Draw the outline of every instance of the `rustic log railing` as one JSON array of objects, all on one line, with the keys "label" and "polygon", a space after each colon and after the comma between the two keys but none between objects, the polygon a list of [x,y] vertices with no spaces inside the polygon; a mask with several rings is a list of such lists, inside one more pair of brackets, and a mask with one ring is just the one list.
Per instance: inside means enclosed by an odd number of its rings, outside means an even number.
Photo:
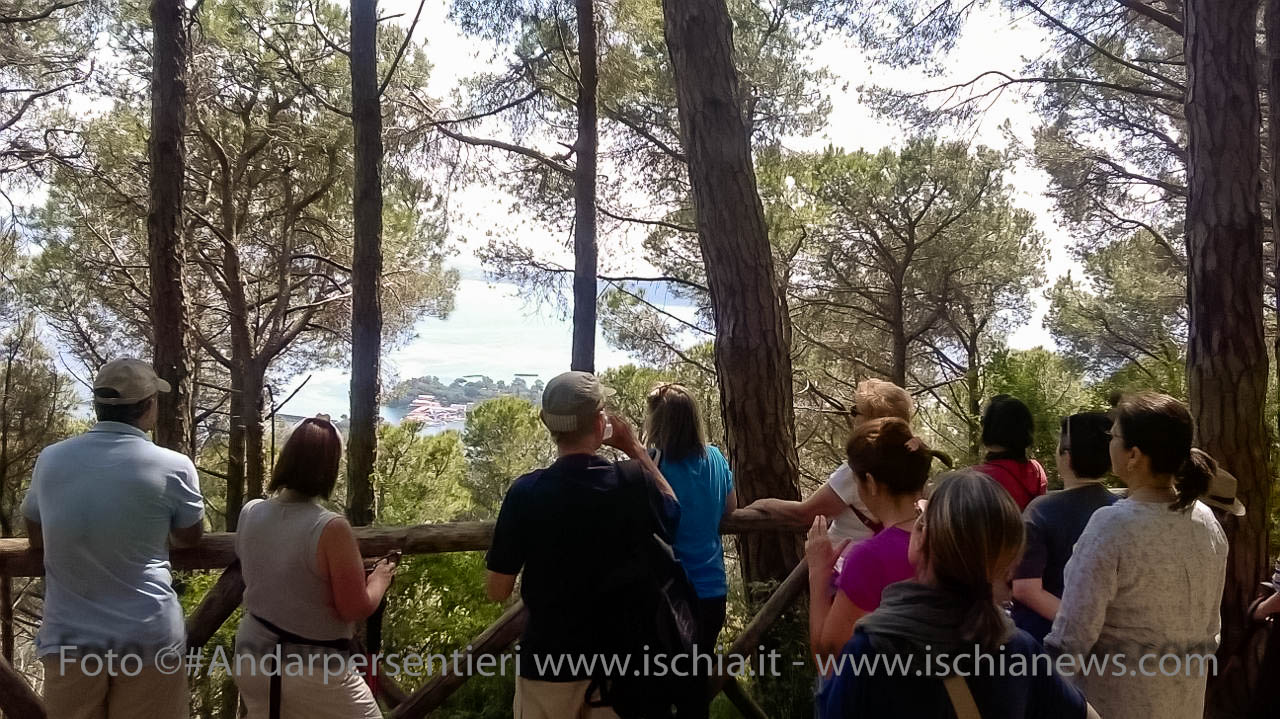
[{"label": "rustic log railing", "polygon": [[[224,570],[217,581],[186,621],[188,646],[204,646],[240,604],[245,586],[234,550],[234,533],[214,533],[206,535],[195,548],[170,550],[171,566],[176,570]],[[394,549],[406,555],[487,550],[493,535],[493,521],[417,525],[409,527],[359,527],[354,530],[363,557],[379,557]],[[416,691],[408,695],[387,675],[379,675],[380,699],[391,709],[394,719],[418,719],[437,709],[468,679],[467,675],[446,673],[434,677]],[[802,592],[806,584],[807,571],[803,560],[773,593],[732,644],[729,653],[748,657],[758,644],[761,636]],[[47,719],[47,713],[35,692],[4,658],[0,658],[0,710],[5,716],[26,719]],[[495,623],[470,642],[468,653],[476,657],[501,654],[521,635],[528,615],[521,601],[516,601]],[[44,575],[42,551],[29,546],[26,538],[0,538],[0,582],[15,577],[34,577]],[[721,534],[768,532],[800,532],[804,525],[740,509],[722,521]],[[744,716],[753,719],[766,716],[734,678],[721,676],[712,685],[713,694],[723,691]]]}]

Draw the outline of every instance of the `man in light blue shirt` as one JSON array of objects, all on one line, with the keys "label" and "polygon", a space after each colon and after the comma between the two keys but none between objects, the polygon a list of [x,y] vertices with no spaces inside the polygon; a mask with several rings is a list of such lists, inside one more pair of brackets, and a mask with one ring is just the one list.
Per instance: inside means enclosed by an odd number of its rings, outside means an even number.
[{"label": "man in light blue shirt", "polygon": [[204,509],[196,470],[189,457],[154,445],[145,434],[156,426],[156,393],[171,390],[146,361],[121,358],[101,367],[94,384],[94,400],[98,423],[89,431],[46,448],[39,456],[22,508],[32,547],[44,547],[45,585],[44,620],[37,637],[37,649],[45,669],[44,693],[50,716],[65,719],[177,718],[190,716],[185,670],[171,660],[182,656],[185,633],[181,607],[171,584],[168,546],[194,546],[202,534]]}]

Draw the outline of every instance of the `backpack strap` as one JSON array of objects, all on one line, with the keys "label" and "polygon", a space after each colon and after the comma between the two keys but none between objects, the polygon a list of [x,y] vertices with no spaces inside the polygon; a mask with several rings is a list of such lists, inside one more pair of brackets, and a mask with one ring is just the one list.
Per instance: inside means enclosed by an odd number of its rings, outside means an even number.
[{"label": "backpack strap", "polygon": [[643,466],[637,460],[623,460],[614,463],[615,470],[618,475],[621,490],[628,497],[627,508],[643,529],[646,536],[650,533],[657,534],[664,542],[671,544],[674,540],[674,527],[669,526],[662,514],[662,496],[656,484],[645,471]]},{"label": "backpack strap", "polygon": [[878,534],[884,528],[882,523],[872,519],[851,503],[847,505],[861,523],[865,525],[874,534]]},{"label": "backpack strap", "polygon": [[975,700],[963,676],[953,675],[943,679],[943,685],[946,690],[957,719],[981,719]]}]

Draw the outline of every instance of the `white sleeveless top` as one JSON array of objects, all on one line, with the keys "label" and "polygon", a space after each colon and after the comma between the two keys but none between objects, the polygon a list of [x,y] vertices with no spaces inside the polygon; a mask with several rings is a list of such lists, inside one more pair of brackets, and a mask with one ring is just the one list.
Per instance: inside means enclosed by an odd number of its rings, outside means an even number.
[{"label": "white sleeveless top", "polygon": [[330,583],[322,577],[316,562],[317,547],[321,534],[329,522],[342,516],[325,509],[313,501],[287,501],[274,497],[268,500],[253,500],[241,510],[234,548],[241,562],[245,588],[243,601],[245,613],[236,635],[237,651],[268,652],[274,648],[276,636],[250,615],[256,615],[284,630],[308,639],[327,640],[351,638],[354,625],[339,618],[333,601]]}]

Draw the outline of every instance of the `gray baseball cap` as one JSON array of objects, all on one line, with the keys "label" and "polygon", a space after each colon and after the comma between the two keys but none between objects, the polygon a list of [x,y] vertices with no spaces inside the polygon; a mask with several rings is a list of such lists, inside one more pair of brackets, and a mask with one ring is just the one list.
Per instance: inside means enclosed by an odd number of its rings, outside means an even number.
[{"label": "gray baseball cap", "polygon": [[[171,388],[168,382],[158,377],[150,363],[135,358],[121,358],[109,362],[101,367],[95,379],[93,387],[95,391],[94,402],[105,405],[127,405],[136,404],[153,396],[158,392],[170,392]],[[96,390],[111,390],[117,397],[105,397],[97,396]]]},{"label": "gray baseball cap", "polygon": [[545,426],[553,432],[573,432],[580,428],[580,423],[590,420],[595,413],[605,409],[605,399],[615,394],[615,390],[602,384],[595,375],[580,371],[569,371],[556,376],[544,388],[540,417]]}]

